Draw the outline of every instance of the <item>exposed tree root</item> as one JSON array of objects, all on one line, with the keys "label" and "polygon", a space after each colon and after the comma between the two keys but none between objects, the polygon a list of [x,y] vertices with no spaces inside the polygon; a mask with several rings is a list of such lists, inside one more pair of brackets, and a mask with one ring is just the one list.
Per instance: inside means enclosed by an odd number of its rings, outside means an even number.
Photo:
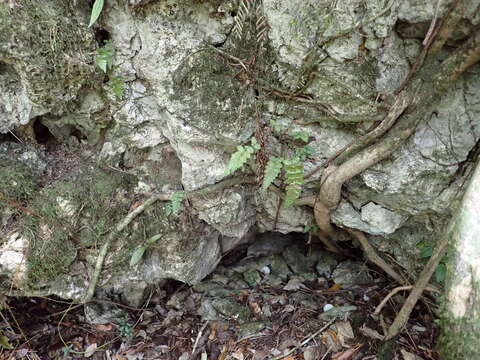
[{"label": "exposed tree root", "polygon": [[[376,315],[380,314],[380,313],[382,309],[388,301],[390,299],[396,294],[401,291],[407,291],[412,289],[415,287],[412,285],[404,285],[406,286],[402,286],[394,288],[381,302],[377,307],[375,310],[373,314]],[[436,293],[437,293],[441,292],[439,290],[433,287],[426,287],[425,290]]]},{"label": "exposed tree root", "polygon": [[[339,166],[322,181],[317,197],[316,204],[320,202],[321,209],[317,222],[318,226],[327,233],[331,233],[331,228],[327,224],[331,222],[330,217],[330,211],[337,206],[341,198],[341,189],[344,183],[373,165],[388,157],[408,139],[414,131],[417,125],[445,92],[466,69],[480,59],[480,30],[479,29],[467,42],[448,57],[441,65],[436,67],[430,82],[424,83],[422,79],[412,83],[404,90],[406,99],[413,99],[393,106],[387,117],[393,119],[400,118],[386,135],[381,140],[353,156]],[[430,75],[432,70],[427,69],[425,75]],[[430,67],[436,65],[432,63]]]},{"label": "exposed tree root", "polygon": [[407,281],[397,272],[385,261],[379,256],[375,249],[368,241],[365,235],[360,231],[348,228],[343,228],[359,241],[366,257],[369,261],[377,265],[383,270],[391,277],[400,284],[407,284]]},{"label": "exposed tree root", "polygon": [[394,124],[397,119],[410,103],[411,98],[405,91],[397,96],[396,100],[389,112],[378,126],[377,126],[371,131],[350,143],[338,151],[319,166],[306,175],[305,178],[309,178],[317,172],[335,161],[338,162],[344,159],[372,143],[374,141],[386,133]]},{"label": "exposed tree root", "polygon": [[[102,269],[105,258],[111,246],[114,239],[118,238],[118,234],[124,230],[137,216],[158,201],[167,201],[171,199],[171,194],[155,194],[150,197],[138,207],[133,210],[120,222],[116,226],[114,230],[110,232],[101,248],[96,261],[95,267],[92,274],[88,288],[83,299],[82,303],[87,303],[92,299],[101,274]],[[188,199],[196,199],[222,190],[236,185],[256,182],[255,177],[249,176],[240,176],[234,178],[228,179],[216,184],[197,190],[186,193],[185,197]]]},{"label": "exposed tree root", "polygon": [[413,309],[421,295],[426,288],[430,280],[430,279],[445,253],[450,237],[452,224],[450,224],[450,228],[439,241],[431,257],[419,276],[409,295],[401,309],[396,316],[394,321],[390,327],[385,338],[387,340],[391,339],[399,334],[399,333],[408,320]]},{"label": "exposed tree root", "polygon": [[473,6],[471,0],[454,0],[450,7],[440,23],[439,29],[431,46],[431,51],[434,52],[440,51],[455,29],[457,24],[461,20],[469,6]]}]

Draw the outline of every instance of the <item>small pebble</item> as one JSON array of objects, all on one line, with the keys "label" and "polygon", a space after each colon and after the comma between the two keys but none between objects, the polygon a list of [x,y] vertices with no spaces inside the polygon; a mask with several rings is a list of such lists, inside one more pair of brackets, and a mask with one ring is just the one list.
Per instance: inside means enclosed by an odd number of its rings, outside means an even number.
[{"label": "small pebble", "polygon": [[260,270],[263,274],[268,275],[272,272],[271,271],[270,267],[266,265],[267,266],[262,267]]},{"label": "small pebble", "polygon": [[325,304],[323,307],[323,311],[326,312],[334,308],[335,307],[331,304]]}]

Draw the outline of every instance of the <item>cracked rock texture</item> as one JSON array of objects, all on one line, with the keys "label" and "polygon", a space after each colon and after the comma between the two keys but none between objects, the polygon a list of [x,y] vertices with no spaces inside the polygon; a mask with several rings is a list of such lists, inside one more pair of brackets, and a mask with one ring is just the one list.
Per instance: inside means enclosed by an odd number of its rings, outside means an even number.
[{"label": "cracked rock texture", "polygon": [[[117,222],[140,200],[155,192],[192,191],[227,179],[225,169],[233,151],[269,124],[278,124],[280,130],[271,128],[263,145],[267,155],[291,158],[306,144],[291,134],[306,132],[311,153],[302,159],[306,174],[384,117],[386,110],[379,99],[396,89],[410,70],[433,16],[441,16],[451,1],[443,1],[437,11],[436,2],[412,0],[400,2],[392,1],[264,0],[257,15],[269,26],[265,42],[259,45],[249,32],[248,20],[240,37],[232,29],[240,20],[236,1],[161,0],[157,1],[107,1],[98,23],[92,29],[86,26],[90,9],[83,1],[46,0],[40,8],[32,1],[0,3],[0,135],[0,165],[19,172],[16,179],[42,184],[44,193],[59,191],[65,182],[76,188],[83,186],[78,163],[96,162],[116,176],[128,177],[130,186],[109,185],[98,193],[109,196],[86,212],[84,203],[75,203],[70,232],[84,234],[94,211],[113,203],[120,211],[107,220]],[[471,68],[420,123],[413,136],[390,157],[344,184],[343,201],[333,214],[335,224],[363,230],[381,251],[389,252],[410,271],[416,271],[417,243],[433,240],[462,193],[480,137],[480,66]],[[260,192],[256,185],[241,185],[184,204],[183,213],[151,226],[136,224],[129,235],[118,240],[117,249],[124,257],[181,218],[182,230],[147,249],[144,257],[132,273],[128,267],[104,272],[101,287],[113,293],[123,292],[125,301],[136,305],[147,288],[167,277],[195,284],[214,270],[222,254],[221,241],[230,245],[245,242],[255,231],[302,232],[312,218],[311,208],[294,206],[277,212],[280,196],[274,191]],[[89,282],[78,274],[90,271],[97,252],[96,243],[115,223],[109,224],[60,265],[55,280],[47,279],[35,288],[18,286],[27,293],[42,292],[78,299]],[[10,238],[21,226],[12,222],[19,210],[0,205],[0,267],[10,283],[14,275],[12,263],[1,260],[14,244]],[[104,39],[110,39],[115,47],[112,75],[121,76],[125,94],[116,97],[103,73],[95,66],[96,48],[104,46]],[[32,154],[38,161],[21,158],[25,151],[10,148],[16,137],[26,142],[38,140],[38,123],[47,128],[46,140]],[[464,29],[455,35],[457,41],[480,22],[480,1],[463,21]],[[323,174],[320,170],[303,185],[302,196],[313,195]],[[248,65],[257,60],[255,73],[259,86],[255,89],[236,59]],[[22,205],[35,200],[34,192],[23,192],[10,191]],[[304,91],[301,101],[287,100],[274,94],[287,94]],[[27,260],[35,245],[23,243],[13,251],[23,250]],[[253,158],[238,174],[260,167]],[[160,218],[161,207],[143,217]],[[0,184],[12,184],[11,178],[0,175]],[[42,224],[27,224],[32,229],[41,229]],[[64,230],[52,227],[53,235]],[[281,188],[282,183],[276,179],[274,186]],[[65,194],[58,198],[68,204]],[[141,236],[141,226],[149,227]]]}]

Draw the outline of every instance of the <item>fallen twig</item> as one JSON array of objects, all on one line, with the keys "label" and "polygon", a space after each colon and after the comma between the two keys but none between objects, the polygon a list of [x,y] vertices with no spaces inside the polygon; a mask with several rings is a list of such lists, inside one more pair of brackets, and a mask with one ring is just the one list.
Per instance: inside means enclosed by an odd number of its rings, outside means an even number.
[{"label": "fallen twig", "polygon": [[196,348],[201,337],[205,329],[209,322],[210,321],[206,321],[199,331],[196,338],[191,354],[193,359],[193,356],[196,350]]},{"label": "fallen twig", "polygon": [[285,358],[301,348],[308,343],[318,335],[327,329],[336,319],[336,317],[332,319],[320,329],[308,337],[303,341],[299,344],[290,350],[286,353],[279,355],[269,359],[270,360],[277,360]]}]

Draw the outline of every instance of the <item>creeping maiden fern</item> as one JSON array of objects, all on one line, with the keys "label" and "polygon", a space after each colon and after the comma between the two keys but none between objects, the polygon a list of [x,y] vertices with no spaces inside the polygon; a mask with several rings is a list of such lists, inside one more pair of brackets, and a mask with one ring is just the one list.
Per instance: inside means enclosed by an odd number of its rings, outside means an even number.
[{"label": "creeping maiden fern", "polygon": [[288,160],[284,160],[285,178],[285,183],[287,184],[286,191],[286,195],[284,204],[285,208],[290,206],[298,199],[300,195],[302,190],[302,186],[304,182],[303,165],[298,157]]},{"label": "creeping maiden fern", "polygon": [[225,174],[228,175],[234,172],[242,167],[251,157],[254,153],[261,148],[257,142],[255,137],[251,137],[251,145],[241,145],[237,146],[237,151],[234,153],[232,155],[226,169],[225,170]]},{"label": "creeping maiden fern", "polygon": [[290,134],[294,139],[301,140],[306,143],[309,141],[309,137],[310,135],[308,132],[304,131],[293,131],[295,132],[291,132]]},{"label": "creeping maiden fern", "polygon": [[278,176],[280,174],[281,168],[282,168],[284,159],[280,157],[275,157],[271,156],[269,160],[266,167],[264,176],[263,180],[262,189],[264,192],[269,187]]},{"label": "creeping maiden fern", "polygon": [[185,194],[183,191],[177,191],[172,194],[170,201],[166,206],[165,211],[167,215],[176,214],[181,208],[181,204],[184,198]]}]

